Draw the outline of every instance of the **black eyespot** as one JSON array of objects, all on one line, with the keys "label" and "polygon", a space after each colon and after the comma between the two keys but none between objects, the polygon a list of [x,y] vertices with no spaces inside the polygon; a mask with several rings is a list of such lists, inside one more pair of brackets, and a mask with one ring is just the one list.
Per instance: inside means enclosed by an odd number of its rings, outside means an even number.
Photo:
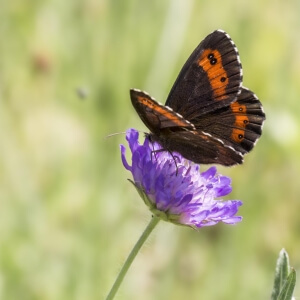
[{"label": "black eyespot", "polygon": [[248,124],[250,122],[247,120],[242,121],[245,123],[243,124]]},{"label": "black eyespot", "polygon": [[242,106],[241,108],[240,106],[239,111],[242,112],[243,110]]},{"label": "black eyespot", "polygon": [[207,57],[209,60],[213,58],[214,58],[214,54],[212,53],[210,53]]},{"label": "black eyespot", "polygon": [[241,134],[239,134],[238,137],[239,139],[243,139],[241,138],[245,137]]},{"label": "black eyespot", "polygon": [[210,64],[213,65],[217,63],[217,59],[216,58],[212,58],[210,61]]},{"label": "black eyespot", "polygon": [[221,82],[225,82],[226,81],[226,77],[221,77],[220,80]]}]

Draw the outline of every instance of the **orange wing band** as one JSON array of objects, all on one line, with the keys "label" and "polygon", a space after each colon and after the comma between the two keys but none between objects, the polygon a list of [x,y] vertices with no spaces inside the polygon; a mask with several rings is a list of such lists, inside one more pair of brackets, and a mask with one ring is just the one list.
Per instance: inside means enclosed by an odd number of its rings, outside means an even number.
[{"label": "orange wing band", "polygon": [[218,100],[222,100],[226,98],[226,88],[229,82],[228,75],[223,65],[221,55],[218,50],[207,49],[203,52],[201,56],[198,60],[198,65],[202,67],[207,74],[210,83],[213,90],[214,97]]}]

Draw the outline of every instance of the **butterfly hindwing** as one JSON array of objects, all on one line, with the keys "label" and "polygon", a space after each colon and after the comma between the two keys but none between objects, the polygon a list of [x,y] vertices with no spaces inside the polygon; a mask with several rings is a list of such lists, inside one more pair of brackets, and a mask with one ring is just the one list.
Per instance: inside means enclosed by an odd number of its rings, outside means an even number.
[{"label": "butterfly hindwing", "polygon": [[209,134],[203,131],[199,130],[183,130],[181,131],[173,131],[169,132],[168,136],[163,136],[158,138],[157,136],[151,134],[151,139],[160,143],[163,149],[167,149],[171,152],[177,152],[187,159],[200,164],[211,164],[215,163],[227,166],[229,166],[237,164],[241,164],[243,161],[243,155],[230,146],[225,145],[221,139],[216,138]]},{"label": "butterfly hindwing", "polygon": [[192,120],[193,123],[198,130],[204,130],[213,136],[222,140],[224,144],[232,147],[243,154],[248,153],[254,146],[259,137],[261,136],[263,123],[265,119],[265,114],[261,104],[256,95],[248,89],[243,87],[237,100],[226,107],[217,110],[206,115],[201,118]]}]

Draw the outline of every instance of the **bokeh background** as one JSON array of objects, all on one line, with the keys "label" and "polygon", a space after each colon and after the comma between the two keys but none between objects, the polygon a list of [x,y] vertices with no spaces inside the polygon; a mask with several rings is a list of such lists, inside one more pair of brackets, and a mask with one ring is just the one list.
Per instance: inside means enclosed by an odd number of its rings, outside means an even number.
[{"label": "bokeh background", "polygon": [[[273,282],[275,264],[279,252],[283,247],[289,252],[291,265],[300,271],[300,144],[299,137],[300,117],[300,2],[296,0],[211,1],[181,0],[160,1],[111,0],[62,1],[58,0],[30,1],[1,1],[0,18],[0,293],[0,299],[103,299],[110,288],[124,260],[150,219],[150,214],[127,179],[131,175],[122,167],[118,144],[126,142],[123,134],[106,139],[107,135],[134,127],[142,131],[146,129],[130,104],[129,89],[133,87],[145,90],[163,103],[181,67],[191,52],[203,38],[213,30],[220,28],[229,33],[239,49],[244,72],[244,84],[255,92],[263,103],[267,116],[262,137],[252,153],[246,157],[244,165],[231,168],[218,168],[222,174],[233,177],[233,193],[227,198],[245,201],[239,213],[244,217],[243,222],[234,227],[222,224],[197,231],[160,223],[147,244],[134,262],[118,294],[117,299],[269,299]],[[300,283],[295,290],[295,298],[300,297]]]}]

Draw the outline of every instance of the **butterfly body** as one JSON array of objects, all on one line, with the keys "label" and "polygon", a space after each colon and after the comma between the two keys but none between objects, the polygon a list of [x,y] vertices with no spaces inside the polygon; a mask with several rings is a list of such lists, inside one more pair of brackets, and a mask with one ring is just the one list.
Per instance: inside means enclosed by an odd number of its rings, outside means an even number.
[{"label": "butterfly body", "polygon": [[181,70],[170,92],[165,105],[160,104],[146,93],[135,89],[130,90],[131,101],[138,114],[150,131],[149,138],[159,143],[164,150],[179,153],[186,158],[197,163],[209,164],[214,163],[229,166],[242,163],[244,154],[248,153],[254,146],[262,131],[262,127],[265,117],[262,106],[256,95],[242,85],[242,68],[236,46],[227,34],[223,31],[217,30],[206,37],[193,52]]}]

